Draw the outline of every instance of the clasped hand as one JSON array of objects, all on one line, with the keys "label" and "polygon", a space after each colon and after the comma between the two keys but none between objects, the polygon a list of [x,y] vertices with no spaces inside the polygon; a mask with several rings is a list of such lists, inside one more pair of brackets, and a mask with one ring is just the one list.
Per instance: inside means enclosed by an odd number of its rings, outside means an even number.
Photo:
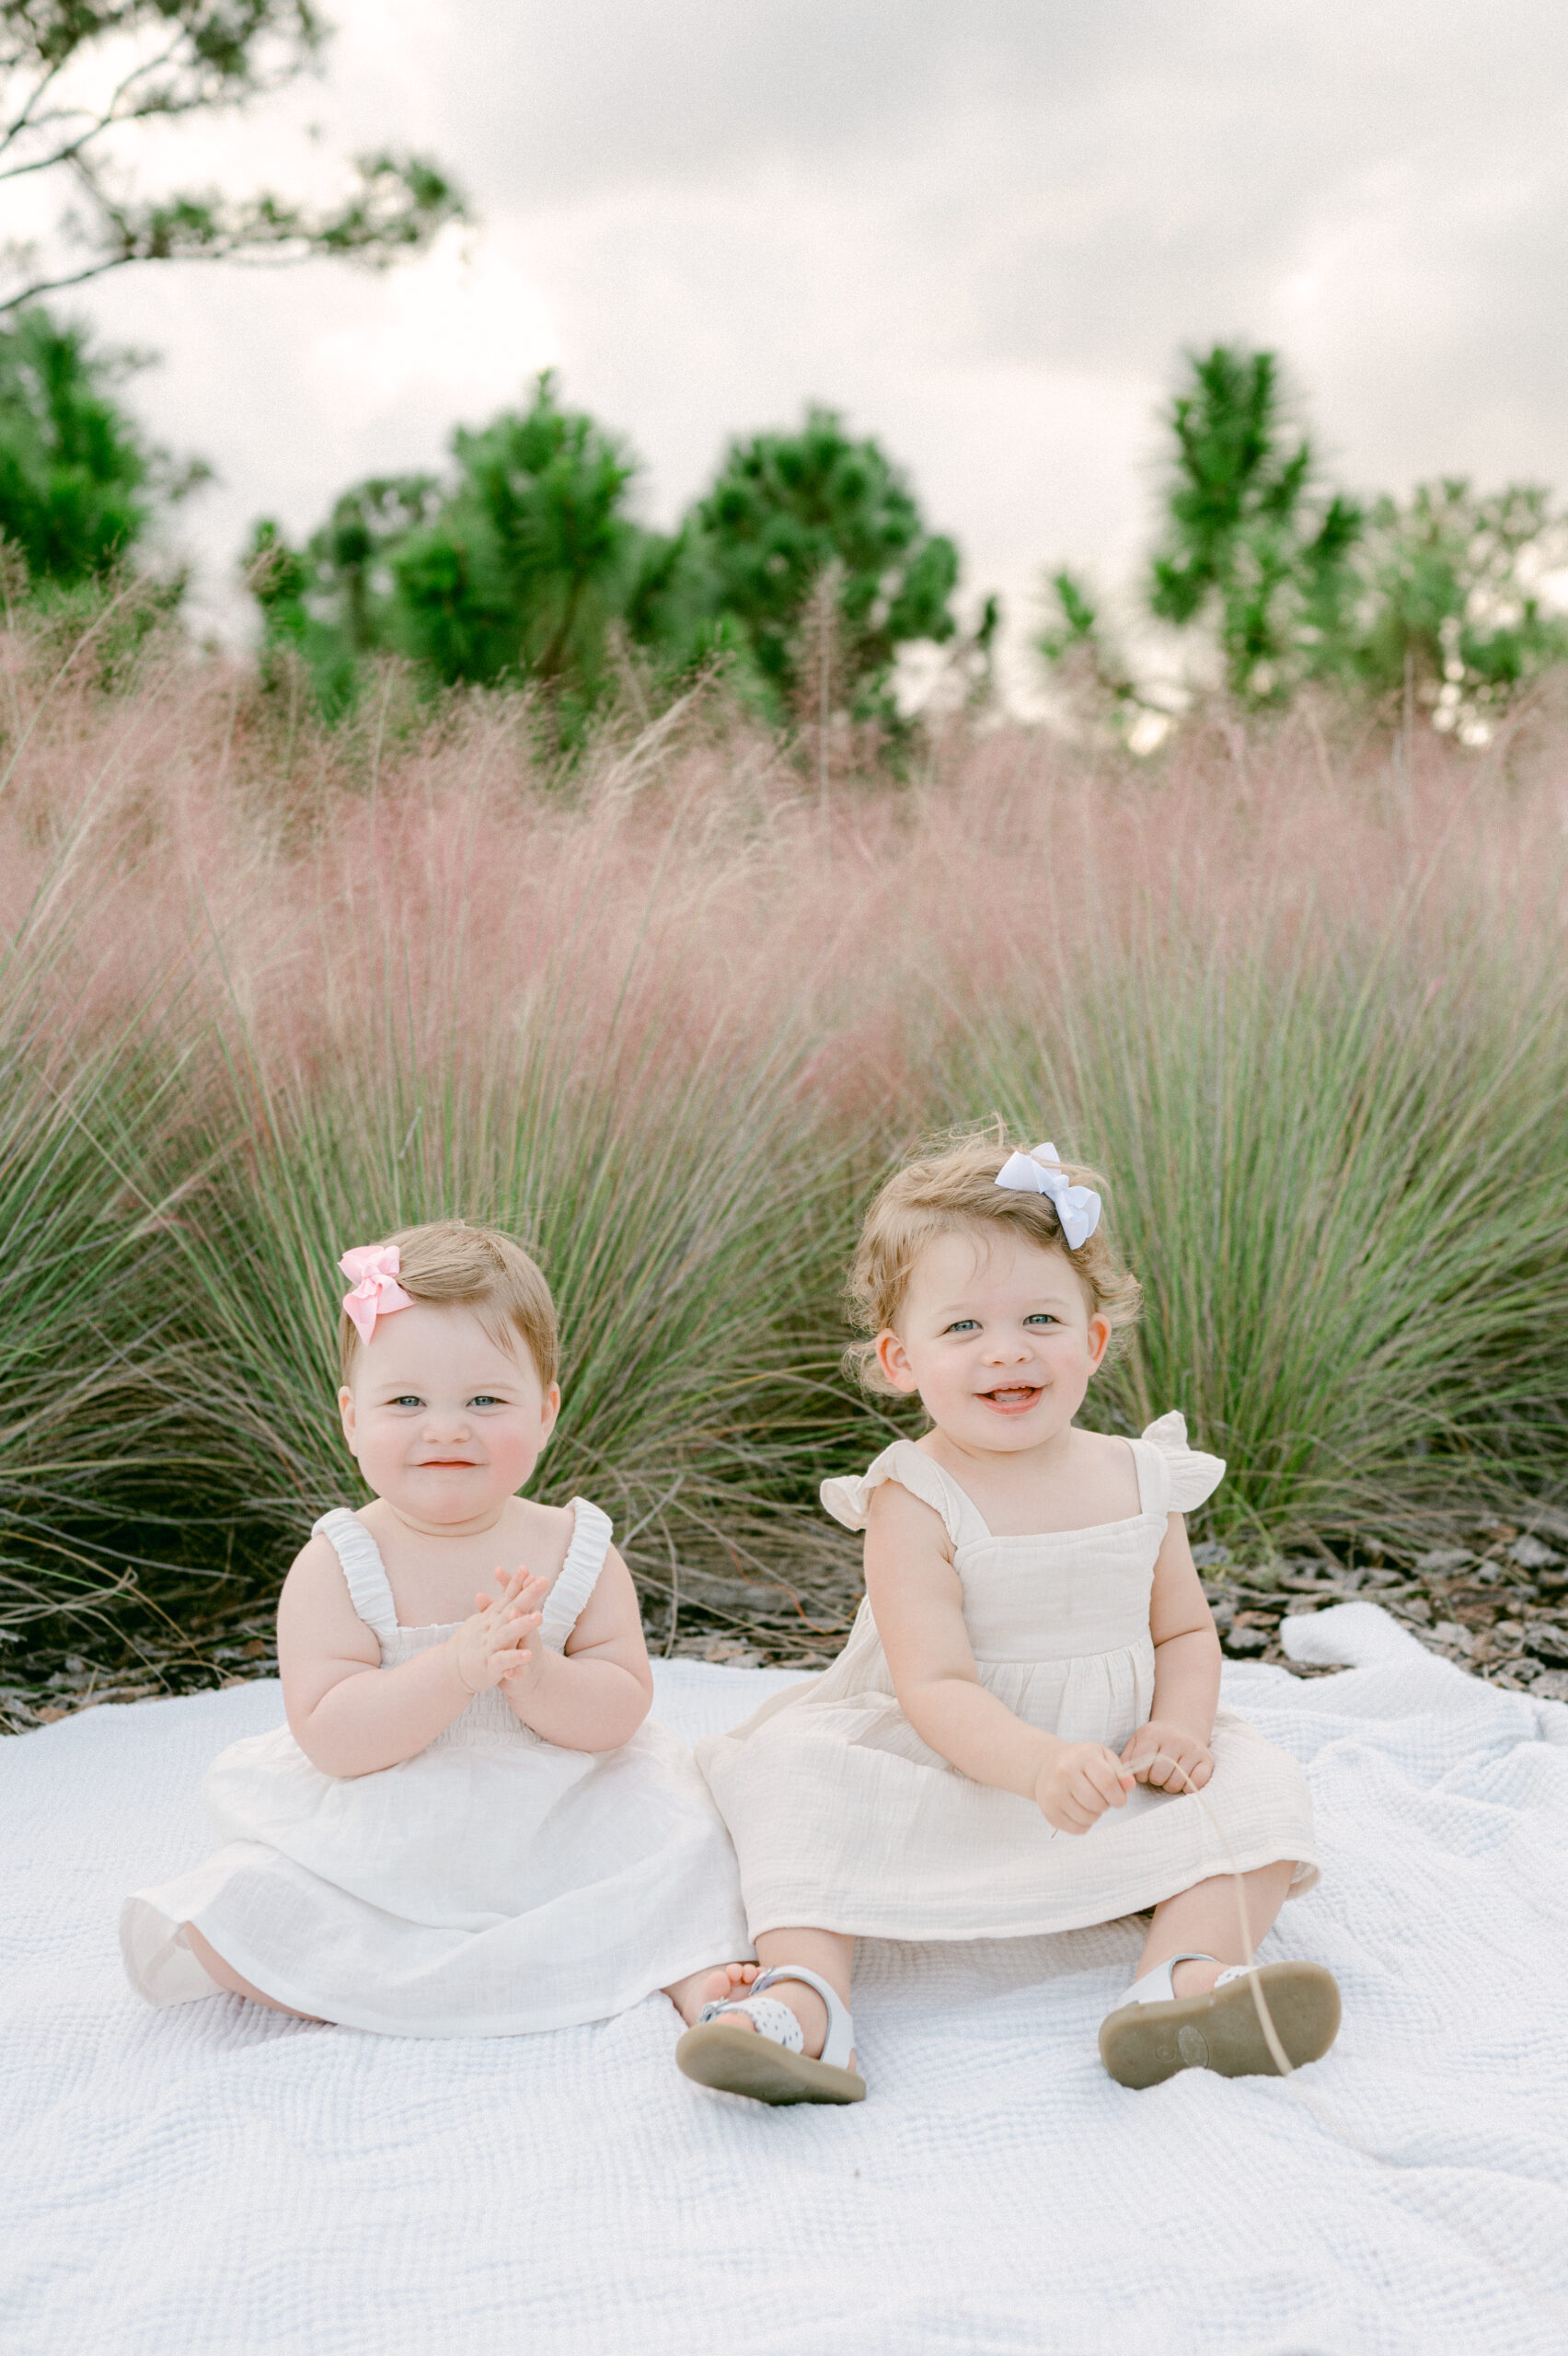
[{"label": "clasped hand", "polygon": [[1088,1832],[1108,1807],[1123,1807],[1134,1779],[1133,1773],[1107,1746],[1092,1742],[1057,1743],[1035,1779],[1034,1797],[1048,1822],[1058,1831],[1077,1834]]},{"label": "clasped hand", "polygon": [[1088,1831],[1109,1807],[1123,1807],[1135,1781],[1175,1794],[1202,1789],[1213,1774],[1211,1750],[1194,1737],[1167,1721],[1151,1721],[1136,1730],[1119,1754],[1097,1743],[1058,1744],[1041,1770],[1034,1786],[1034,1799],[1055,1830],[1078,1835]]},{"label": "clasped hand", "polygon": [[1124,1748],[1120,1757],[1124,1769],[1131,1769],[1137,1780],[1175,1794],[1201,1790],[1212,1777],[1214,1763],[1212,1753],[1204,1742],[1170,1721],[1151,1721],[1137,1729]]},{"label": "clasped hand", "polygon": [[445,1642],[457,1679],[471,1694],[504,1685],[513,1699],[538,1679],[541,1649],[533,1640],[542,1621],[541,1604],[550,1583],[520,1567],[510,1575],[499,1568],[494,1575],[498,1595],[477,1594],[475,1611]]}]

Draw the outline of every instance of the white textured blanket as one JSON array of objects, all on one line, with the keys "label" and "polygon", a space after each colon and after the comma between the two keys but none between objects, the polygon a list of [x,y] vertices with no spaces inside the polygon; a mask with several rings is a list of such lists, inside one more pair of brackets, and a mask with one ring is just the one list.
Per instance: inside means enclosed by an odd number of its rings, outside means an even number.
[{"label": "white textured blanket", "polygon": [[[1304,1682],[1262,1667],[1227,1669],[1227,1695],[1309,1768],[1326,1871],[1270,1945],[1326,1961],[1343,1982],[1345,2025],[1334,2053],[1297,2080],[1225,2082],[1198,2072],[1136,2095],[1102,2075],[1094,2032],[1138,1952],[1134,1925],[992,1946],[868,1947],[856,1990],[859,2043],[871,2094],[858,2108],[768,2111],[694,2089],[673,2068],[677,2021],[663,1998],[607,2025],[506,2041],[408,2041],[288,2023],[226,1997],[155,2015],[121,1981],[114,1935],[120,1894],[202,1854],[201,1771],[221,1746],[278,1721],[277,1686],[90,1713],[0,1745],[0,2344],[9,2356],[264,2351],[282,2356],[1561,2356],[1568,2347],[1568,1708],[1489,1689],[1428,1655],[1371,1605],[1350,1604],[1291,1624],[1296,1656],[1357,1664],[1340,1677]],[[778,1679],[677,1663],[660,1669],[659,1715],[688,1738],[740,1718]]]}]

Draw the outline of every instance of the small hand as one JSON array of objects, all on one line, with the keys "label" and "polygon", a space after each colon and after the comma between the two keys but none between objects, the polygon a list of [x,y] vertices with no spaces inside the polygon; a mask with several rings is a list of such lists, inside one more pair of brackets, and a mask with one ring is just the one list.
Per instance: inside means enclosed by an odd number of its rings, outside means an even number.
[{"label": "small hand", "polygon": [[1037,1778],[1033,1795],[1045,1818],[1056,1830],[1076,1834],[1086,1833],[1109,1807],[1123,1807],[1134,1778],[1113,1752],[1102,1745],[1088,1742],[1057,1746]]},{"label": "small hand", "polygon": [[530,1590],[544,1588],[522,1568],[508,1578],[497,1573],[500,1593],[496,1598],[478,1597],[476,1611],[447,1639],[446,1647],[459,1682],[471,1693],[491,1689],[527,1668],[535,1649],[531,1642],[540,1623],[541,1613],[531,1606],[538,1600]]},{"label": "small hand", "polygon": [[[493,1577],[500,1594],[494,1600],[480,1594],[476,1599],[479,1613],[504,1608],[510,1603],[530,1616],[533,1627],[540,1625],[543,1601],[549,1592],[550,1582],[520,1567],[510,1576],[498,1566]],[[516,1703],[536,1684],[544,1668],[542,1646],[532,1644],[518,1665],[500,1680],[510,1701]]]},{"label": "small hand", "polygon": [[1174,1794],[1201,1790],[1213,1775],[1214,1761],[1208,1747],[1193,1735],[1169,1721],[1150,1721],[1134,1733],[1120,1754],[1124,1769],[1131,1769],[1136,1780]]}]

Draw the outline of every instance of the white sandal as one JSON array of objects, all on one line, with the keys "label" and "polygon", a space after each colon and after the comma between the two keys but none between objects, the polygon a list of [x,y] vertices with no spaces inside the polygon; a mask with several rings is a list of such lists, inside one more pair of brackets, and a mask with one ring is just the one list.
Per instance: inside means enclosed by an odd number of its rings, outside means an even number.
[{"label": "white sandal", "polygon": [[1100,2051],[1106,2069],[1121,2085],[1137,2088],[1153,2085],[1189,2067],[1205,2067],[1226,2076],[1280,2073],[1252,1986],[1261,1991],[1274,2031],[1292,2070],[1321,2057],[1332,2046],[1341,2022],[1338,1985],[1326,1968],[1303,1961],[1230,1967],[1221,1972],[1212,1990],[1183,1999],[1174,1995],[1173,1967],[1184,1960],[1217,1961],[1212,1955],[1192,1952],[1169,1958],[1136,1983],[1100,2027]]},{"label": "white sandal", "polygon": [[[785,1965],[760,1973],[744,1997],[728,1997],[708,2004],[677,2044],[676,2061],[683,2073],[698,2084],[776,2106],[803,2102],[846,2104],[864,2099],[866,2082],[851,2067],[854,2039],[852,2017],[827,1981],[806,1968]],[[814,1989],[827,2007],[827,2030],[820,2060],[804,2055],[802,2025],[790,2007],[764,1992],[780,1981],[796,1981]],[[723,2024],[721,2015],[744,2011],[755,2025],[752,2031]]]}]

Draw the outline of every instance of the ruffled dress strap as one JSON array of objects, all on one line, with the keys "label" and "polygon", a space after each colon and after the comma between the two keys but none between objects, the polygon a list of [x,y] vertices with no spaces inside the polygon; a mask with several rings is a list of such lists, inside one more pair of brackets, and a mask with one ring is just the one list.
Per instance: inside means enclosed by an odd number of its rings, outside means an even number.
[{"label": "ruffled dress strap", "polygon": [[377,1636],[385,1650],[397,1645],[398,1630],[396,1608],[375,1538],[352,1510],[337,1507],[317,1519],[310,1535],[326,1537],[337,1553],[356,1614]]},{"label": "ruffled dress strap", "polygon": [[546,1646],[561,1652],[577,1620],[588,1601],[603,1568],[613,1532],[612,1519],[596,1505],[580,1496],[571,1501],[575,1525],[564,1563],[550,1589],[543,1608],[540,1634]]},{"label": "ruffled dress strap", "polygon": [[990,1533],[977,1507],[944,1469],[911,1441],[897,1440],[881,1453],[862,1475],[832,1477],[821,1483],[820,1496],[826,1512],[854,1532],[866,1529],[871,1494],[885,1482],[894,1480],[940,1516],[954,1548],[988,1538]]},{"label": "ruffled dress strap", "polygon": [[1147,1513],[1190,1512],[1202,1505],[1218,1485],[1226,1472],[1225,1461],[1189,1447],[1184,1415],[1172,1410],[1146,1427],[1139,1439],[1132,1443],[1137,1465],[1142,1509]]}]

